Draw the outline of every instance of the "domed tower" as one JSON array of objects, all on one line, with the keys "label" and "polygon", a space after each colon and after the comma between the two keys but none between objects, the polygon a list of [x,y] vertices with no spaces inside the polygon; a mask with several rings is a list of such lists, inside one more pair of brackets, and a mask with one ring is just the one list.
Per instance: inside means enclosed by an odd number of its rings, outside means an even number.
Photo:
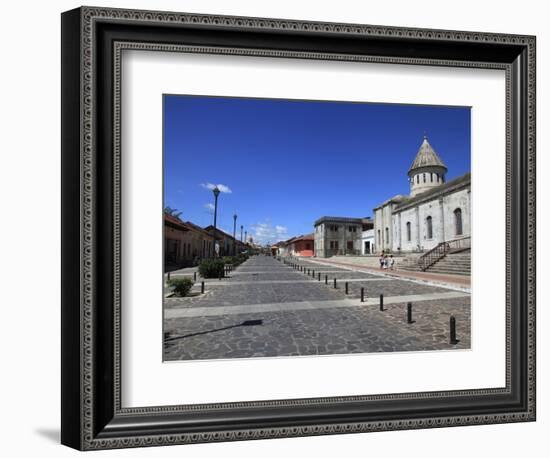
[{"label": "domed tower", "polygon": [[447,168],[430,144],[425,135],[423,141],[411,166],[408,173],[410,184],[410,195],[413,197],[440,185],[445,182],[445,176]]}]

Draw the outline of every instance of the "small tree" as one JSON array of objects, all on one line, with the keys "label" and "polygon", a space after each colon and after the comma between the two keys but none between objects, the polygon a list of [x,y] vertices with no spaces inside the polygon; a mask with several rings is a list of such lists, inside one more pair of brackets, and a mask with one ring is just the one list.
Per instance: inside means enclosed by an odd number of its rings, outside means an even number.
[{"label": "small tree", "polygon": [[185,277],[186,278],[179,278],[171,279],[168,283],[168,285],[174,287],[173,291],[175,296],[180,297],[184,297],[188,295],[192,288],[194,284],[193,280],[189,278]]},{"label": "small tree", "polygon": [[225,264],[223,260],[219,259],[209,260],[202,261],[199,265],[199,271],[200,275],[204,278],[218,278],[224,276]]}]

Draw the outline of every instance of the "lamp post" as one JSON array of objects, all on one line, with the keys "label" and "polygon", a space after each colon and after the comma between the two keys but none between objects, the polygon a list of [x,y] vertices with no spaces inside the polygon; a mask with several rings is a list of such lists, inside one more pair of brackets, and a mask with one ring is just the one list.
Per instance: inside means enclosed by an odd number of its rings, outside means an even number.
[{"label": "lamp post", "polygon": [[214,225],[213,223],[214,229],[214,254],[215,258],[217,256],[216,247],[216,241],[217,237],[216,233],[217,219],[217,211],[218,197],[220,193],[220,191],[218,187],[216,187],[218,186],[214,187],[213,192],[215,198],[214,219]]},{"label": "lamp post", "polygon": [[241,235],[240,236],[240,240],[242,244],[243,242],[243,225],[241,225],[240,228]]},{"label": "lamp post", "polygon": [[235,256],[236,254],[236,228],[237,214],[235,214],[233,215],[234,225],[233,235],[234,243],[233,241],[234,245],[233,255]]}]

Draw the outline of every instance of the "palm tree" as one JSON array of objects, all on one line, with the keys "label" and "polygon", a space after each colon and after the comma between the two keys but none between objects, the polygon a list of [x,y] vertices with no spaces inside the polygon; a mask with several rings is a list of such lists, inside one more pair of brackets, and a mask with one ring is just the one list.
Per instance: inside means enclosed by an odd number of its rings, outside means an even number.
[{"label": "palm tree", "polygon": [[163,212],[164,210],[164,213],[175,217],[179,219],[181,218],[179,218],[182,213],[182,212],[172,208],[168,206],[165,206]]}]

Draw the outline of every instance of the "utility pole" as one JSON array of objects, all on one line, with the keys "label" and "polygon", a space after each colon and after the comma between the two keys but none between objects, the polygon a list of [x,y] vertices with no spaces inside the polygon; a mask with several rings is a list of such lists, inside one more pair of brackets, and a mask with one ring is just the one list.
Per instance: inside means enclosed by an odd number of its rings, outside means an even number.
[{"label": "utility pole", "polygon": [[220,193],[220,191],[218,187],[214,187],[213,192],[215,198],[214,219],[214,257],[217,257],[216,247],[217,233],[216,235],[217,217],[217,213],[218,197]]},{"label": "utility pole", "polygon": [[237,244],[236,241],[236,227],[237,215],[236,212],[233,216],[234,222],[234,228],[233,232],[234,246],[233,254],[235,257],[236,253]]}]

